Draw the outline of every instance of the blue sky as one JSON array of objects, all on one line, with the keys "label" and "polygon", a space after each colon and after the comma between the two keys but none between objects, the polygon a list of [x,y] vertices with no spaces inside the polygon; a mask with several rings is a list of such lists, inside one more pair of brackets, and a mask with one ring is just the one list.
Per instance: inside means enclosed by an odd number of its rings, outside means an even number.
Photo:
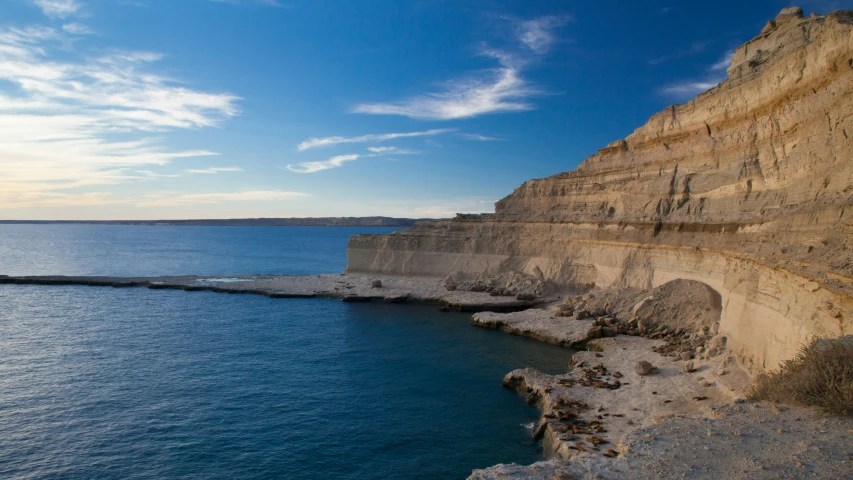
[{"label": "blue sky", "polygon": [[[685,101],[725,78],[726,57],[734,47],[754,37],[765,23],[789,3],[776,1],[696,2],[410,0],[4,0],[0,9],[0,219],[125,219],[383,215],[440,218],[458,212],[492,212],[494,202],[525,181],[573,169],[598,148],[627,135],[662,108]],[[853,7],[853,0],[799,2],[807,12]]]}]

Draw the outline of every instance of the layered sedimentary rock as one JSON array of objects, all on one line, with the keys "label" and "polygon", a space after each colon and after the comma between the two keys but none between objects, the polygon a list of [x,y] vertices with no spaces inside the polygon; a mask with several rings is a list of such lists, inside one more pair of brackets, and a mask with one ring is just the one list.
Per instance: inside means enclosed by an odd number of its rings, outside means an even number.
[{"label": "layered sedimentary rock", "polygon": [[719,293],[722,303],[720,330],[746,367],[755,373],[777,367],[813,336],[834,337],[853,332],[853,256],[850,249],[853,227],[853,10],[805,18],[800,9],[786,9],[763,29],[760,35],[736,50],[724,82],[687,103],[666,108],[625,139],[611,143],[570,172],[527,182],[496,204],[495,214],[458,216],[453,220],[421,222],[409,230],[391,235],[359,235],[349,240],[348,271],[412,275],[451,276],[458,281],[515,271],[543,279],[554,287],[652,288],[678,278],[701,281]]}]

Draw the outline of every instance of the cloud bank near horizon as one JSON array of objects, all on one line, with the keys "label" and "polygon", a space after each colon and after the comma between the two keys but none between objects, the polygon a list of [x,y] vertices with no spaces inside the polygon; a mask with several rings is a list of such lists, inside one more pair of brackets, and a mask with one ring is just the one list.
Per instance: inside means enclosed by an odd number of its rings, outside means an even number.
[{"label": "cloud bank near horizon", "polygon": [[[116,50],[96,56],[62,50],[70,35],[80,33],[42,26],[0,28],[0,112],[0,207],[10,207],[25,201],[63,197],[74,204],[72,189],[150,180],[153,176],[137,172],[140,167],[162,166],[175,159],[218,155],[206,149],[173,150],[166,147],[162,136],[170,131],[213,127],[238,114],[238,97],[227,93],[211,93],[189,88],[177,80],[160,75],[151,70],[164,56],[156,52]],[[81,4],[73,1],[44,0],[36,2],[49,16],[62,17],[77,12]],[[87,204],[105,196],[90,191],[79,200]]]}]

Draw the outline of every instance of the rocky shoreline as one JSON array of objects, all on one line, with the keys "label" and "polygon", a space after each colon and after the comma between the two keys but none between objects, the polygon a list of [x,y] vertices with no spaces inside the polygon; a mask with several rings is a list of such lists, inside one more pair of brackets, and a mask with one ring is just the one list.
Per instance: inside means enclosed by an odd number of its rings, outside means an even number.
[{"label": "rocky shoreline", "polygon": [[[747,400],[754,380],[726,346],[726,337],[719,333],[721,308],[718,296],[699,281],[676,280],[651,290],[624,289],[594,290],[541,308],[515,313],[474,313],[471,324],[582,350],[573,356],[573,371],[563,375],[548,375],[530,368],[513,371],[505,377],[503,386],[515,390],[543,413],[531,434],[541,441],[548,461],[529,466],[501,465],[472,473],[471,479],[535,478],[539,479],[588,478],[846,478],[853,470],[853,418],[829,417],[814,409],[782,406]],[[680,460],[676,467],[663,459]],[[710,460],[703,452],[716,452]]]},{"label": "rocky shoreline", "polygon": [[426,277],[405,277],[357,274],[324,274],[312,276],[241,275],[229,276],[166,276],[144,277],[80,276],[14,276],[0,275],[0,284],[39,285],[71,285],[119,288],[140,287],[152,289],[173,289],[189,291],[208,291],[233,294],[253,294],[276,298],[331,298],[349,302],[372,302],[402,303],[410,301],[438,304],[444,308],[465,312],[493,311],[498,312],[510,312],[524,310],[553,301],[552,297],[527,297],[516,295],[495,295],[485,292],[450,290],[438,279]]},{"label": "rocky shoreline", "polygon": [[[746,401],[752,379],[729,351],[708,318],[719,317],[719,306],[713,310],[714,299],[684,280],[649,291],[629,289],[585,293],[567,292],[525,300],[478,291],[462,290],[439,278],[342,274],[309,276],[186,276],[160,277],[0,276],[0,284],[79,285],[121,288],[126,287],[263,295],[274,298],[335,298],[343,301],[428,302],[444,308],[475,312],[471,324],[578,349],[564,375],[549,375],[529,368],[512,371],[502,380],[505,387],[515,390],[541,411],[540,420],[531,431],[549,460],[528,466],[500,465],[471,473],[471,479],[528,478],[717,478],[723,466],[732,478],[842,478],[853,470],[853,419],[828,418],[813,410]],[[680,471],[661,461],[662,456],[689,458],[688,447],[725,453],[726,466],[705,459],[685,460]],[[781,457],[767,449],[767,441],[786,453]],[[640,362],[649,362],[649,369],[641,368]],[[708,431],[703,439],[694,437]]]}]

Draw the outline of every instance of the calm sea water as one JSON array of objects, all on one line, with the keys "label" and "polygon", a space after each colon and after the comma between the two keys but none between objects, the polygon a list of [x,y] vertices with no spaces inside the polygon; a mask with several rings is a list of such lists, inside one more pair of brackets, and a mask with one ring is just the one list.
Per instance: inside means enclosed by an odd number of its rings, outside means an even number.
[{"label": "calm sea water", "polygon": [[[434,306],[354,304],[324,299],[283,299],[163,290],[0,285],[0,476],[22,478],[229,478],[347,479],[380,478],[409,479],[464,478],[473,469],[504,462],[530,463],[540,459],[541,447],[530,440],[526,427],[539,413],[499,384],[505,372],[532,365],[546,371],[565,371],[569,350],[470,326],[467,315],[439,312]],[[0,226],[0,273],[147,274],[206,273],[305,273],[341,271],[345,264],[343,249],[348,235],[366,229],[310,228]]]},{"label": "calm sea water", "polygon": [[399,229],[351,227],[197,227],[81,225],[0,225],[0,275],[96,275],[119,276],[275,274],[304,275],[342,272],[346,266],[346,248],[348,237],[358,233],[389,233]]}]

